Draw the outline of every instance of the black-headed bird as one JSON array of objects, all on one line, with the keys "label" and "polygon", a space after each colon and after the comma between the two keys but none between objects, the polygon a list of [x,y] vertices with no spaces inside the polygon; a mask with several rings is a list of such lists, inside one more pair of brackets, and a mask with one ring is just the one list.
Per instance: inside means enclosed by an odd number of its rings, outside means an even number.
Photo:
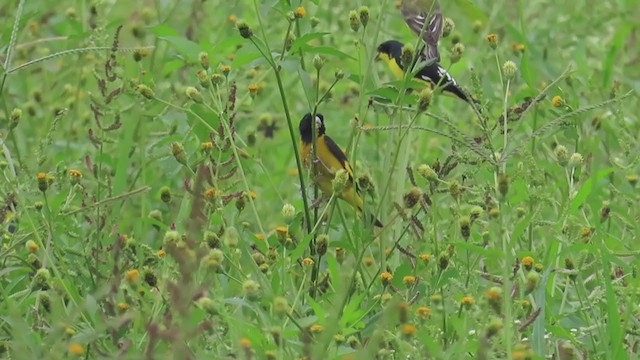
[{"label": "black-headed bird", "polygon": [[[436,86],[442,89],[445,94],[449,94],[468,102],[472,100],[463,90],[452,76],[437,62],[432,61],[424,67],[415,75],[415,79],[425,82],[432,88]],[[402,64],[401,57],[404,44],[399,41],[393,40],[389,40],[379,45],[377,49],[377,59],[384,61],[395,77],[399,80],[404,79],[405,70]],[[420,61],[428,61],[422,55]]]},{"label": "black-headed bird", "polygon": [[407,25],[419,36],[420,36],[425,44],[425,48],[423,52],[424,56],[429,60],[433,59],[440,61],[438,46],[438,42],[442,34],[443,20],[440,4],[437,0],[402,0],[401,12]]},{"label": "black-headed bird", "polygon": [[[352,168],[343,150],[325,133],[324,116],[317,113],[314,120],[311,113],[307,113],[301,120],[299,124],[299,130],[301,138],[301,157],[306,167],[310,167],[314,162],[312,177],[314,182],[325,195],[331,195],[334,190],[333,181],[339,171],[343,170],[346,175],[346,180],[342,190],[335,194],[339,198],[345,201],[362,213],[364,204],[362,196],[354,182]],[[313,133],[313,126],[316,126],[316,160],[312,159]],[[379,227],[383,226],[379,220],[375,219],[374,224]]]}]

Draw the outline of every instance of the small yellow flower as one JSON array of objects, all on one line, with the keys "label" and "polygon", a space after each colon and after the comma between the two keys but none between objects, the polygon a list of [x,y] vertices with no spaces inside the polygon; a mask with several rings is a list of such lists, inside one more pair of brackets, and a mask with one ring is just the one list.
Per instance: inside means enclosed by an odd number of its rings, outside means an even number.
[{"label": "small yellow flower", "polygon": [[374,258],[372,257],[364,257],[363,260],[363,264],[368,267],[369,266],[373,265],[375,262]]},{"label": "small yellow flower", "polygon": [[311,333],[321,333],[324,329],[324,327],[323,326],[318,324],[313,324],[315,325],[311,325],[309,329]]},{"label": "small yellow flower", "polygon": [[129,308],[129,305],[128,304],[124,302],[120,302],[119,304],[118,302],[118,307],[120,311],[124,312],[125,311]]},{"label": "small yellow flower", "polygon": [[288,234],[288,227],[286,226],[277,226],[275,230],[279,238],[286,238]]},{"label": "small yellow flower", "polygon": [[156,253],[156,254],[158,257],[162,257],[166,256],[166,254],[165,250],[161,249],[159,249]]},{"label": "small yellow flower", "polygon": [[307,257],[302,260],[303,265],[307,266],[311,266],[315,263],[313,259],[309,257]]},{"label": "small yellow flower", "polygon": [[416,333],[417,329],[415,325],[408,323],[406,323],[402,325],[401,330],[402,334],[408,337],[412,336]]},{"label": "small yellow flower", "polygon": [[387,271],[380,273],[380,278],[384,285],[388,284],[393,278],[393,275],[389,272],[385,272]]},{"label": "small yellow flower", "polygon": [[207,150],[211,150],[213,148],[213,144],[210,140],[209,142],[202,142],[201,145],[201,149],[207,151]]},{"label": "small yellow flower", "polygon": [[526,256],[522,258],[522,263],[525,268],[527,271],[531,270],[532,267],[534,263],[534,258],[530,256]]},{"label": "small yellow flower", "polygon": [[239,342],[240,346],[246,349],[252,348],[251,347],[252,345],[250,340],[248,338],[244,337],[242,338],[241,338]]},{"label": "small yellow flower", "polygon": [[237,16],[232,14],[233,15],[229,15],[227,19],[228,21],[229,22],[235,24],[237,21],[238,20]]},{"label": "small yellow flower", "polygon": [[47,176],[46,173],[42,172],[38,172],[36,176],[39,181],[45,180]]},{"label": "small yellow flower", "polygon": [[419,255],[420,258],[425,264],[429,262],[430,258],[430,254],[426,253],[423,253]]},{"label": "small yellow flower", "polygon": [[517,53],[523,53],[525,50],[525,45],[521,43],[513,43],[512,46],[512,50]]},{"label": "small yellow flower", "polygon": [[205,199],[206,198],[210,200],[215,198],[217,194],[217,190],[213,188],[211,188],[207,190],[204,192]]},{"label": "small yellow flower", "polygon": [[305,17],[307,13],[305,8],[301,6],[300,6],[295,9],[294,14],[296,18],[301,18]]},{"label": "small yellow flower", "polygon": [[589,237],[591,235],[591,231],[592,231],[590,227],[585,227],[587,226],[583,227],[582,227],[581,231],[582,237]]},{"label": "small yellow flower", "polygon": [[433,310],[429,307],[425,306],[421,306],[416,309],[416,315],[422,318],[427,318],[431,315],[432,311]]},{"label": "small yellow flower", "polygon": [[82,177],[82,173],[79,170],[75,169],[70,169],[68,172],[71,177],[80,178]]},{"label": "small yellow flower", "polygon": [[244,194],[247,195],[249,197],[253,200],[255,200],[257,196],[257,193],[254,191],[250,191]]},{"label": "small yellow flower", "polygon": [[411,275],[407,275],[403,277],[403,283],[408,286],[414,285],[416,282],[416,277]]},{"label": "small yellow flower", "polygon": [[475,303],[475,299],[473,297],[469,296],[464,296],[461,300],[461,306],[462,306],[468,309],[469,308]]},{"label": "small yellow flower", "polygon": [[497,287],[493,287],[488,290],[487,291],[485,295],[490,300],[497,301],[501,301],[502,299],[502,291]]},{"label": "small yellow flower", "polygon": [[497,47],[498,36],[496,34],[492,33],[491,33],[486,36],[486,39],[490,45],[491,48],[494,49]]},{"label": "small yellow flower", "polygon": [[140,279],[140,273],[138,269],[134,269],[127,271],[125,275],[125,279],[130,285],[134,285],[139,283]]},{"label": "small yellow flower", "polygon": [[230,73],[231,69],[231,66],[222,64],[219,67],[220,71],[226,76]]},{"label": "small yellow flower", "polygon": [[257,233],[253,235],[257,238],[257,239],[261,241],[265,241],[266,238],[264,234],[262,233]]},{"label": "small yellow flower", "polygon": [[248,88],[250,95],[254,96],[257,95],[261,87],[259,84],[255,83],[252,83],[248,85]]},{"label": "small yellow flower", "polygon": [[563,105],[564,101],[562,97],[558,95],[557,95],[553,97],[551,101],[553,107],[559,107]]},{"label": "small yellow flower", "polygon": [[26,248],[27,248],[29,252],[34,253],[37,251],[38,251],[39,247],[37,243],[36,243],[32,240],[28,240],[26,243]]},{"label": "small yellow flower", "polygon": [[84,350],[83,346],[77,343],[70,343],[68,347],[68,352],[73,355],[79,356],[83,354],[84,354]]}]

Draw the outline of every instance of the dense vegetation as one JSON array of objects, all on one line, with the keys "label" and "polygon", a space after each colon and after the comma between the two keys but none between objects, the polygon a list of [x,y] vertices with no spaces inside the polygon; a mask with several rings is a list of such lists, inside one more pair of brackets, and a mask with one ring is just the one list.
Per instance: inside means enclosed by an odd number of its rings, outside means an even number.
[{"label": "dense vegetation", "polygon": [[[392,38],[417,46],[417,38],[406,26],[394,1],[281,0],[189,1],[14,1],[0,3],[0,177],[0,358],[352,359],[491,358],[535,359],[638,358],[640,310],[638,306],[640,211],[638,204],[640,79],[637,1],[531,1],[441,0],[448,30],[440,43],[443,65],[478,102],[476,107],[437,92],[413,91],[410,76],[398,81],[375,59],[377,44]],[[298,122],[306,112],[323,113],[328,134],[344,149],[354,169],[354,180],[365,194],[365,209],[381,218],[385,228],[374,228],[340,199],[320,194],[300,160]]]}]

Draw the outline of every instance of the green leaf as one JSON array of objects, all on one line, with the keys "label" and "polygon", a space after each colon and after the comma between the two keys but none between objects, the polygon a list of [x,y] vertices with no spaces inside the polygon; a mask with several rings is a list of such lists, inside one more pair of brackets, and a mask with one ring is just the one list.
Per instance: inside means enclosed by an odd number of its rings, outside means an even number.
[{"label": "green leaf", "polygon": [[612,72],[616,68],[615,63],[620,60],[619,55],[620,50],[624,48],[628,36],[631,30],[631,23],[623,23],[623,25],[618,28],[611,42],[610,49],[605,58],[602,66],[603,74],[602,85],[603,89],[608,89],[611,84]]},{"label": "green leaf", "polygon": [[291,46],[290,53],[294,53],[298,51],[302,46],[307,45],[308,42],[312,40],[320,38],[329,34],[331,34],[327,32],[315,32],[311,33],[308,33],[303,35],[295,40]]},{"label": "green leaf", "polygon": [[356,58],[352,56],[333,47],[327,46],[312,46],[304,43],[301,47],[305,52],[319,54],[335,56],[341,58],[348,58],[356,61]]},{"label": "green leaf", "polygon": [[151,27],[149,27],[149,30],[157,36],[159,37],[168,36],[178,36],[178,32],[173,28],[166,24],[159,24],[159,25]]},{"label": "green leaf", "polygon": [[607,332],[609,339],[609,350],[612,354],[611,359],[628,359],[628,356],[623,346],[624,332],[619,311],[620,307],[618,304],[616,293],[612,284],[611,277],[607,274],[611,274],[610,264],[612,256],[611,255],[604,245],[600,245],[600,258],[602,262],[602,272],[605,285],[605,289],[607,313],[608,314],[606,323],[608,331]]},{"label": "green leaf", "polygon": [[584,183],[576,195],[571,201],[570,210],[573,214],[587,199],[594,191],[595,189],[603,187],[603,184],[599,184],[601,180],[607,176],[614,171],[614,168],[606,168],[598,172]]},{"label": "green leaf", "polygon": [[160,36],[159,38],[165,41],[172,47],[178,51],[181,54],[191,61],[198,61],[199,53],[203,51],[200,45],[183,37],[177,36]]}]

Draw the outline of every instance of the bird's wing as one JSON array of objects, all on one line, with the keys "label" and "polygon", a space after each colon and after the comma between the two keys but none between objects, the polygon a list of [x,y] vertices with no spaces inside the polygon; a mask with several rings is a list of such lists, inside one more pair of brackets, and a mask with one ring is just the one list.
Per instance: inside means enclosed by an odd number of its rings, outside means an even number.
[{"label": "bird's wing", "polygon": [[[440,60],[438,48],[438,42],[442,33],[443,19],[441,9],[438,2],[425,8],[418,8],[418,4],[405,5],[404,1],[401,10],[407,24],[418,36],[422,33],[422,38],[425,43],[424,55],[429,59],[433,59]],[[431,17],[428,16],[431,9]],[[424,27],[427,20],[428,24]],[[424,31],[421,30],[425,27]]]},{"label": "bird's wing", "polygon": [[352,181],[353,172],[351,167],[345,154],[335,142],[328,135],[323,136],[324,142],[328,151],[331,156],[322,156],[321,151],[318,152],[318,156],[323,165],[330,171],[335,174],[339,169],[344,169],[348,174],[351,181]]},{"label": "bird's wing", "polygon": [[453,94],[463,100],[468,101],[468,97],[460,87],[455,79],[440,65],[436,63],[427,66],[420,71],[416,76],[422,80],[430,83],[435,86],[437,85],[445,91],[447,91]]}]

